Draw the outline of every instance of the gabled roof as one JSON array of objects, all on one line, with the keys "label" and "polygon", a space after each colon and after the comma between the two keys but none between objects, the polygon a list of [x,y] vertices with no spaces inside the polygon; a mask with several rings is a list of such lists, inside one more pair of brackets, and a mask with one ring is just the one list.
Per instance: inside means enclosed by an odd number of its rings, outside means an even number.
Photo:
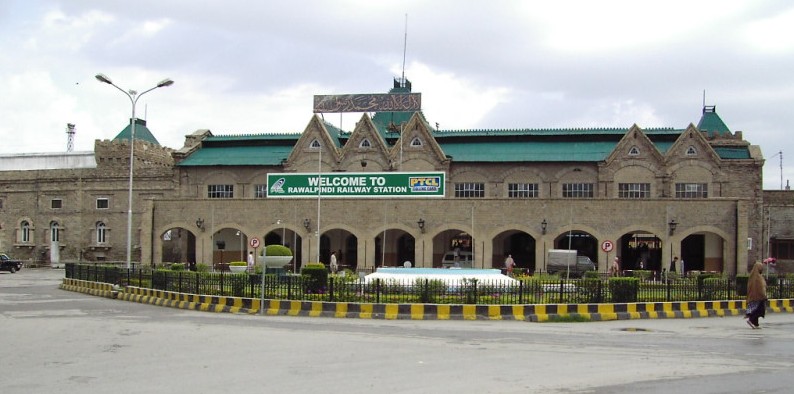
[{"label": "gabled roof", "polygon": [[[146,121],[142,119],[135,119],[135,133],[134,137],[136,140],[140,140],[148,142],[157,145],[161,145],[146,126]],[[113,141],[124,140],[130,140],[131,130],[131,122],[115,137],[114,137]]]},{"label": "gabled roof", "polygon": [[[434,139],[437,154],[449,156],[454,162],[557,162],[565,161],[582,162],[600,162],[606,160],[632,128],[569,128],[437,130],[430,127],[422,112],[378,112],[370,119],[386,146],[394,146],[400,139],[401,126],[408,125],[415,113],[427,137]],[[179,166],[240,165],[282,165],[298,152],[293,152],[294,147],[302,141],[307,130],[324,129],[322,136],[329,139],[331,150],[338,153],[355,133],[345,131],[315,116],[302,134],[269,134],[218,136],[209,136],[202,141],[201,147],[181,162]],[[636,130],[642,132],[661,155],[666,155],[684,132],[693,128],[682,129],[669,127],[640,129],[635,125]],[[706,132],[708,138],[732,136],[730,130],[717,114],[714,106],[706,106],[696,130]],[[706,142],[721,159],[751,159],[750,145],[732,144],[712,145]],[[411,93],[410,81],[396,78],[394,86],[389,93]],[[140,129],[150,136],[144,122]]]}]

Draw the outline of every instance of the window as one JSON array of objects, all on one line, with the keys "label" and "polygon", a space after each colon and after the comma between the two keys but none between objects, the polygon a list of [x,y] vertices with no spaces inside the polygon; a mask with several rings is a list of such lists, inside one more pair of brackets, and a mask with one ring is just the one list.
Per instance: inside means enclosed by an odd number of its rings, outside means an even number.
[{"label": "window", "polygon": [[234,185],[208,185],[208,198],[215,199],[230,198],[234,198]]},{"label": "window", "polygon": [[423,145],[421,140],[417,137],[416,137],[414,138],[413,138],[410,144],[410,146],[415,147],[420,147]]},{"label": "window", "polygon": [[56,222],[52,222],[50,225],[51,237],[51,241],[54,242],[58,242],[60,241],[60,237],[59,224]]},{"label": "window", "polygon": [[629,151],[628,155],[631,156],[638,156],[640,153],[639,149],[635,146],[632,146]]},{"label": "window", "polygon": [[794,240],[773,239],[774,238],[770,240],[770,247],[771,255],[778,259],[794,259]]},{"label": "window", "polygon": [[51,208],[54,209],[61,209],[62,207],[62,199],[52,199],[51,202]]},{"label": "window", "polygon": [[267,196],[267,185],[265,184],[258,184],[256,185],[255,186],[255,198],[266,198]]},{"label": "window", "polygon": [[96,243],[99,244],[105,244],[106,242],[106,225],[102,222],[98,222],[96,225]]},{"label": "window", "polygon": [[533,184],[525,183],[509,183],[508,186],[508,198],[538,198],[538,184],[534,183]]},{"label": "window", "polygon": [[675,188],[675,198],[708,198],[708,188],[706,183],[676,183]]},{"label": "window", "polygon": [[319,149],[321,146],[320,142],[316,139],[314,139],[310,144],[310,148],[315,149]]},{"label": "window", "polygon": [[25,221],[21,222],[21,242],[24,243],[29,243],[31,242],[30,235],[30,226],[29,222]]},{"label": "window", "polygon": [[689,146],[686,151],[686,155],[689,156],[693,156],[697,155],[697,151],[695,147],[693,146]]},{"label": "window", "polygon": [[96,201],[96,209],[108,209],[109,207],[109,199],[107,198],[97,198]]},{"label": "window", "polygon": [[370,148],[371,146],[371,144],[369,140],[368,139],[363,139],[359,145],[359,148],[364,148],[362,149]]},{"label": "window", "polygon": [[567,183],[562,185],[562,196],[565,198],[593,198],[593,183]]},{"label": "window", "polygon": [[620,198],[635,199],[650,198],[650,183],[619,183],[618,197]]},{"label": "window", "polygon": [[481,198],[485,197],[484,187],[484,183],[455,183],[455,197],[466,197]]}]

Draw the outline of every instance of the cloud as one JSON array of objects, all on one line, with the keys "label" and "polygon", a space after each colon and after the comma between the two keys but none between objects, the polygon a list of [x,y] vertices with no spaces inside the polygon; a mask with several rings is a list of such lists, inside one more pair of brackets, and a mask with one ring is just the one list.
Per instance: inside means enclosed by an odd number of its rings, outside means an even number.
[{"label": "cloud", "polygon": [[[788,137],[794,114],[788,107],[794,96],[794,36],[794,6],[788,2],[702,1],[633,2],[629,0],[534,2],[504,0],[495,2],[409,1],[387,5],[363,0],[282,2],[213,2],[140,0],[134,4],[121,2],[36,0],[0,4],[0,51],[0,82],[4,88],[4,100],[0,102],[0,133],[8,142],[0,146],[0,153],[64,150],[66,123],[77,123],[77,150],[92,150],[94,139],[112,138],[126,126],[131,112],[128,98],[92,77],[102,71],[124,89],[143,91],[168,76],[177,82],[171,87],[146,94],[138,103],[138,114],[147,116],[150,128],[167,147],[181,147],[185,135],[204,127],[221,134],[303,130],[311,116],[312,95],[385,92],[402,69],[406,13],[408,17],[406,77],[412,81],[414,91],[422,93],[425,118],[445,129],[478,129],[501,128],[670,126],[682,128],[699,120],[704,89],[708,105],[716,105],[723,121],[769,155],[784,151],[784,178],[794,174],[794,144]],[[764,187],[779,188],[779,162],[765,165]],[[360,114],[342,116],[345,128],[357,121]]]}]

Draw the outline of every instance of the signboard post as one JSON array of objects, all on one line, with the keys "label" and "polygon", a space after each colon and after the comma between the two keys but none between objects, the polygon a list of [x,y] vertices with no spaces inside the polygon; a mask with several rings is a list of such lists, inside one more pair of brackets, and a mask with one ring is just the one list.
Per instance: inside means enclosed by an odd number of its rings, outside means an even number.
[{"label": "signboard post", "polygon": [[609,266],[610,262],[609,257],[609,252],[611,252],[614,248],[614,243],[610,240],[606,240],[602,242],[601,247],[602,251],[606,252],[606,262],[605,266],[608,273],[609,270]]}]

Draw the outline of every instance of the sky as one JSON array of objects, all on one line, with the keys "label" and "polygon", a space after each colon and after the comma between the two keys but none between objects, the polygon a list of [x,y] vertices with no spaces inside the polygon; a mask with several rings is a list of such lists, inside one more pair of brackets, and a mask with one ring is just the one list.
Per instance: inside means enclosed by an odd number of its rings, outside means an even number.
[{"label": "sky", "polygon": [[[143,92],[169,77],[175,84],[137,96],[136,117],[143,118],[161,144],[179,150],[190,133],[207,128],[215,135],[302,132],[312,117],[312,96],[322,94],[385,93],[402,73],[422,96],[423,113],[432,126],[438,123],[441,130],[480,129],[619,127],[686,127],[699,121],[703,104],[712,105],[731,131],[742,131],[744,139],[761,147],[764,157],[764,189],[775,190],[794,180],[794,138],[788,137],[794,118],[794,1],[620,1],[436,0],[432,1],[310,0],[306,1],[168,0],[4,0],[0,4],[0,154],[63,152],[67,146],[66,123],[76,124],[74,151],[92,151],[95,140],[112,139],[128,124],[133,106],[128,96],[94,77],[105,73],[120,89]],[[325,120],[350,131],[362,113],[324,115]]]}]

